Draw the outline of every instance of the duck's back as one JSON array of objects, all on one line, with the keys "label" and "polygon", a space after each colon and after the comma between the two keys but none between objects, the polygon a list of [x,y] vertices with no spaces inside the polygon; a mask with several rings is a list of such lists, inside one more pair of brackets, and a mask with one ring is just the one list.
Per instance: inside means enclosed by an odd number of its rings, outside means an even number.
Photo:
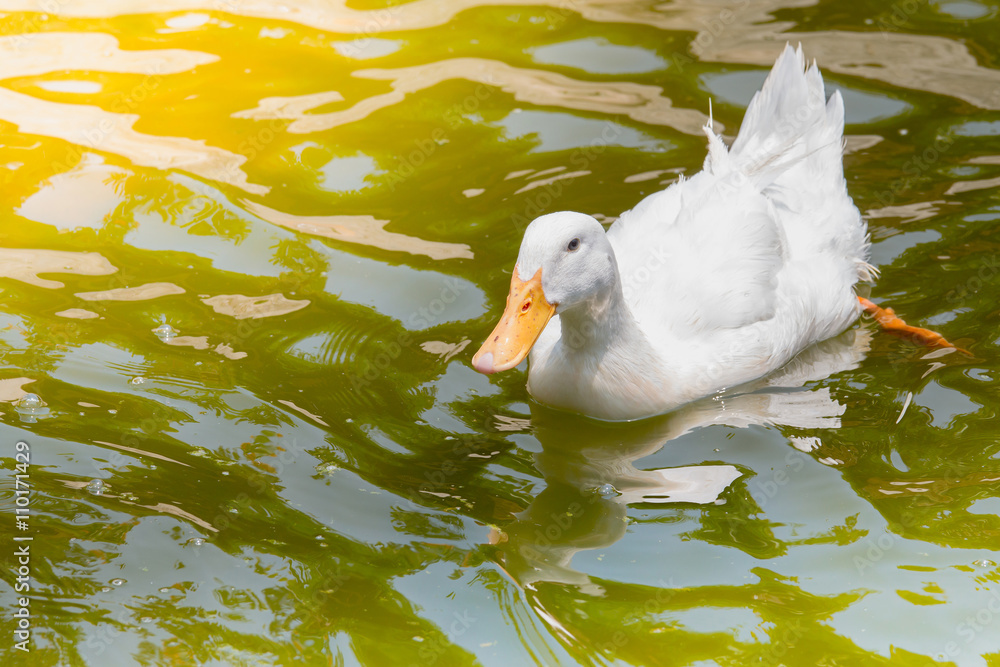
[{"label": "duck's back", "polygon": [[686,355],[717,355],[720,346],[746,357],[746,364],[759,365],[761,355],[783,364],[782,358],[846,328],[859,312],[851,287],[860,279],[871,279],[865,224],[846,191],[842,162],[844,111],[839,92],[826,101],[822,78],[815,64],[806,70],[802,52],[788,47],[780,56],[763,87],[751,101],[738,136],[730,150],[709,127],[709,152],[703,171],[643,200],[610,228],[607,234],[616,252],[628,303],[650,341],[668,355],[682,347]]}]

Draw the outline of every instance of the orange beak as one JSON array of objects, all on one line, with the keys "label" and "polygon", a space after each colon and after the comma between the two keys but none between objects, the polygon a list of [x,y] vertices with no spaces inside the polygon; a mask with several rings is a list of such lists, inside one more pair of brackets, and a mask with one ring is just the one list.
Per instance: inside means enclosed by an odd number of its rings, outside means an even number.
[{"label": "orange beak", "polygon": [[473,358],[472,362],[475,369],[485,375],[515,367],[524,359],[554,313],[556,308],[546,300],[543,292],[541,267],[529,281],[521,281],[515,266],[504,313],[492,333]]}]

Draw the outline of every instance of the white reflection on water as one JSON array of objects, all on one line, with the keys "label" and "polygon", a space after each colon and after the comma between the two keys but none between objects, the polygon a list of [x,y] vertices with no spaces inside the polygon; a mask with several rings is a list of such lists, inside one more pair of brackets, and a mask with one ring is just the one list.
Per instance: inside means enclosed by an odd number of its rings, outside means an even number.
[{"label": "white reflection on water", "polygon": [[[627,424],[614,424],[574,418],[534,405],[530,430],[543,447],[535,456],[535,465],[549,486],[511,523],[489,537],[504,555],[501,566],[522,587],[545,581],[577,585],[593,592],[601,592],[587,574],[572,568],[572,557],[582,551],[605,549],[625,536],[628,503],[709,503],[723,498],[727,487],[742,474],[732,465],[704,465],[648,470],[636,469],[634,462],[651,455],[675,439],[698,428],[716,424],[738,427],[762,425],[802,428],[838,428],[845,407],[833,398],[827,388],[807,389],[805,385],[857,367],[870,349],[871,331],[860,327],[812,347],[770,376],[712,398],[697,401],[669,415]],[[604,496],[595,491],[604,485],[612,485],[620,494]],[[811,445],[810,450],[819,448],[818,442]]]},{"label": "white reflection on water", "polygon": [[[822,62],[825,70],[959,98],[985,109],[1000,109],[1000,72],[980,65],[964,43],[947,37],[881,31],[857,32],[842,30],[796,31],[796,22],[773,18],[782,9],[814,6],[816,0],[773,0],[737,3],[722,8],[708,3],[671,3],[662,7],[642,4],[610,4],[603,0],[591,0],[568,3],[555,0],[417,0],[401,5],[365,11],[348,8],[346,1],[304,0],[291,4],[283,0],[242,0],[224,4],[225,11],[240,15],[297,23],[330,32],[364,35],[367,39],[394,31],[423,29],[446,24],[460,13],[481,6],[520,6],[545,8],[563,20],[578,13],[589,21],[649,25],[668,31],[695,32],[690,49],[700,61],[733,62],[770,66],[783,43],[807,42],[810,54]],[[82,17],[113,17],[137,12],[133,0],[64,0],[59,3],[59,15]],[[156,12],[213,11],[220,9],[218,0],[163,0],[156,5]],[[34,0],[2,0],[0,10],[37,12]],[[731,19],[719,29],[721,8],[730,10]]]},{"label": "white reflection on water", "polygon": [[94,252],[79,252],[21,248],[0,248],[0,277],[12,278],[35,286],[53,289],[63,288],[64,284],[58,281],[40,278],[39,274],[63,273],[80,275],[101,276],[115,273],[117,269],[101,254]]},{"label": "white reflection on water", "polygon": [[[397,69],[370,69],[353,71],[353,77],[389,81],[392,91],[370,96],[346,109],[323,113],[307,113],[323,101],[313,93],[307,97],[313,106],[303,99],[285,98],[278,107],[269,97],[256,108],[237,112],[233,117],[258,119],[279,117],[293,121],[287,129],[293,133],[309,133],[327,130],[365,119],[373,113],[400,103],[410,94],[428,89],[445,81],[459,79],[473,82],[511,94],[518,102],[575,110],[598,112],[611,115],[624,115],[636,121],[667,126],[684,133],[699,135],[707,117],[699,111],[673,107],[671,100],[662,96],[662,87],[626,82],[588,82],[541,70],[516,68],[500,61],[478,58],[457,58]],[[480,96],[493,94],[487,91],[477,93],[476,101],[481,102]],[[454,110],[457,115],[469,111],[460,106]]]},{"label": "white reflection on water", "polygon": [[233,185],[251,193],[266,194],[268,187],[248,183],[241,166],[247,157],[207,145],[205,141],[173,136],[157,136],[138,132],[132,127],[140,117],[134,112],[156,91],[165,75],[176,74],[218,60],[216,55],[177,49],[134,51],[120,50],[115,36],[99,33],[50,33],[0,37],[0,80],[58,72],[88,70],[142,75],[133,88],[114,104],[116,111],[107,111],[97,106],[51,102],[0,87],[0,118],[17,125],[21,132],[62,139],[76,146],[84,146],[123,156],[135,164],[163,169],[180,168],[203,177]]},{"label": "white reflection on water", "polygon": [[235,294],[218,295],[202,299],[203,303],[210,306],[217,313],[230,316],[236,319],[256,319],[284,315],[302,309],[309,305],[310,300],[292,300],[279,293],[266,295],[250,296]]},{"label": "white reflection on water", "polygon": [[156,282],[125,288],[116,288],[108,290],[76,293],[76,296],[86,301],[143,301],[171,295],[184,294],[185,290],[176,284],[165,282]]},{"label": "white reflection on water", "polygon": [[397,250],[415,254],[425,255],[434,259],[473,258],[472,251],[464,244],[430,241],[385,230],[385,226],[390,221],[377,219],[369,215],[331,215],[301,216],[282,212],[251,201],[244,201],[243,204],[249,212],[270,223],[303,233],[390,250]]},{"label": "white reflection on water", "polygon": [[52,225],[62,230],[71,230],[85,227],[100,229],[107,221],[112,213],[122,200],[114,182],[127,174],[121,169],[103,164],[103,157],[93,153],[85,153],[79,162],[70,171],[53,175],[33,194],[28,197],[16,212],[20,215],[34,221]]}]

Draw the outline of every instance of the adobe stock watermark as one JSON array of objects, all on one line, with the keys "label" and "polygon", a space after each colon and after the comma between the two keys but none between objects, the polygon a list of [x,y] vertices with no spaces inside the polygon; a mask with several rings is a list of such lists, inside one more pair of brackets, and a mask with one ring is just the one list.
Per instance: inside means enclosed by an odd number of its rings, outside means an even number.
[{"label": "adobe stock watermark", "polygon": [[440,147],[448,143],[449,130],[454,130],[461,127],[464,117],[476,112],[499,88],[500,83],[494,80],[492,73],[486,83],[480,83],[472,93],[447,109],[443,115],[447,128],[438,127],[433,130],[428,137],[414,140],[412,149],[406,152],[400,159],[400,163],[388,176],[386,182],[391,192],[409,178],[438,151]]},{"label": "adobe stock watermark", "polygon": [[[538,192],[526,201],[521,211],[514,213],[511,217],[511,222],[518,231],[523,232],[531,221],[548,211],[555,201],[561,198],[564,192],[564,183],[575,181],[576,177],[572,178],[552,180],[537,188]],[[591,140],[587,145],[576,148],[570,155],[569,162],[577,172],[585,172],[616,141],[625,128],[616,122],[608,121],[602,128],[600,136]]]},{"label": "adobe stock watermark", "polygon": [[917,0],[901,0],[892,4],[889,11],[881,13],[874,22],[879,26],[881,36],[884,40],[888,40],[890,33],[900,32],[900,30],[908,27],[910,19],[922,6],[928,3],[922,3]]},{"label": "adobe stock watermark", "polygon": [[363,366],[360,372],[351,375],[350,380],[352,388],[356,391],[366,388],[383,375],[402,354],[407,349],[417,343],[411,330],[416,329],[422,330],[444,322],[444,316],[449,308],[467,288],[468,284],[459,278],[449,277],[444,282],[436,296],[424,305],[411,312],[404,321],[404,329],[391,341],[382,345],[381,351],[363,360]]},{"label": "adobe stock watermark", "polygon": [[[455,439],[447,453],[443,452],[440,457],[441,462],[436,470],[425,470],[422,476],[424,481],[415,489],[418,497],[441,497],[441,493],[447,493],[453,489],[452,479],[462,469],[454,462],[458,459],[467,458],[474,455],[480,458],[485,458],[481,450],[460,439]],[[425,507],[411,498],[407,498],[401,508],[413,512],[421,512]]]},{"label": "adobe stock watermark", "polygon": [[69,0],[36,0],[32,13],[20,12],[15,15],[20,23],[6,28],[11,34],[4,35],[2,39],[6,42],[13,44],[15,51],[20,51],[32,40],[38,35],[43,33],[50,17],[59,15]]},{"label": "adobe stock watermark", "polygon": [[117,92],[109,106],[114,115],[103,115],[96,126],[83,131],[83,145],[72,144],[65,154],[64,162],[55,161],[52,166],[56,172],[65,172],[70,170],[71,166],[79,162],[86,150],[101,150],[101,144],[112,134],[125,127],[130,127],[133,121],[133,114],[140,104],[147,100],[151,94],[157,90],[162,83],[163,77],[161,73],[162,63],[156,63],[150,72],[142,80],[127,92]]},{"label": "adobe stock watermark", "polygon": [[353,41],[342,46],[339,51],[342,55],[353,58],[362,54],[365,50],[379,34],[394,29],[399,25],[396,19],[405,5],[401,3],[378,9],[366,11],[366,19],[360,29],[353,31],[356,36]]},{"label": "adobe stock watermark", "polygon": [[[653,596],[644,600],[642,604],[632,608],[621,620],[620,624],[624,627],[630,626],[663,612],[670,602],[676,595],[675,585],[672,577],[665,581],[661,578],[656,582],[658,588]],[[608,655],[612,655],[624,648],[630,641],[629,636],[622,630],[616,630],[606,641],[596,644],[594,647]]]},{"label": "adobe stock watermark", "polygon": [[991,627],[1000,616],[1000,589],[995,584],[987,589],[990,597],[989,601],[974,613],[969,615],[955,626],[955,632],[963,641],[963,645],[956,641],[950,641],[944,647],[944,654],[950,658],[955,658],[963,654],[963,649],[971,646],[982,633],[991,631],[992,636],[996,637],[996,629]]},{"label": "adobe stock watermark", "polygon": [[[774,633],[771,637],[771,641],[762,655],[754,661],[763,665],[783,665],[785,657],[807,633],[802,618],[797,618],[790,622],[775,625]],[[815,664],[820,667],[826,664],[825,659]]]},{"label": "adobe stock watermark", "polygon": [[793,475],[801,471],[807,463],[814,460],[797,449],[791,449],[784,458],[785,468],[775,466],[769,480],[758,476],[750,483],[754,491],[753,496],[762,510],[769,501],[774,499],[791,480]]},{"label": "adobe stock watermark", "polygon": [[244,166],[253,160],[281,135],[287,126],[289,121],[283,118],[270,118],[268,122],[240,142],[236,149],[236,154],[244,159],[240,161],[227,161],[217,180],[222,183],[244,189],[246,177]]},{"label": "adobe stock watermark", "polygon": [[[724,33],[736,22],[738,13],[750,6],[750,0],[742,0],[732,6],[723,8],[713,17],[709,19],[698,19],[703,28],[691,43],[689,48],[694,55],[700,58],[715,41],[723,37]],[[675,63],[679,65],[681,61],[675,60]],[[685,59],[689,62],[694,62],[689,59]]]},{"label": "adobe stock watermark", "polygon": [[[866,548],[863,555],[854,554],[852,561],[859,575],[863,574],[885,558],[901,540],[907,539],[904,535],[908,530],[922,527],[926,522],[926,517],[910,511],[903,511],[899,516],[899,521],[889,521],[884,532],[877,537],[871,537],[859,543],[859,546]],[[921,495],[931,496],[944,492],[961,483],[963,477],[962,472],[957,466],[952,465],[946,467],[937,478],[926,480],[914,480],[909,484],[909,488],[916,488]]]},{"label": "adobe stock watermark", "polygon": [[579,6],[581,0],[560,0],[559,3],[545,4],[544,23],[550,27],[559,27],[567,20],[572,13],[580,13]]},{"label": "adobe stock watermark", "polygon": [[469,609],[465,609],[461,612],[453,611],[449,622],[441,628],[443,634],[423,642],[418,650],[419,663],[411,663],[411,667],[425,667],[436,664],[449,648],[455,645],[458,639],[464,635],[478,622],[478,618],[472,615]]},{"label": "adobe stock watermark", "polygon": [[97,624],[88,631],[87,638],[83,645],[88,649],[89,655],[97,657],[101,656],[110,649],[118,638],[135,631],[135,622],[129,610],[121,609],[113,617],[105,616],[101,623]]},{"label": "adobe stock watermark", "polygon": [[[993,288],[1000,273],[1000,255],[993,254],[980,260],[973,275],[960,282],[946,292],[944,299],[946,306],[945,311],[957,311],[963,308],[968,301],[982,292],[984,288]],[[888,359],[890,367],[899,368],[912,363],[915,354],[931,361],[931,367],[922,377],[937,369],[948,365],[940,358],[947,354],[953,355],[948,359],[960,362],[970,358],[963,354],[955,354],[955,348],[933,348],[929,354],[925,345],[934,343],[936,339],[928,334],[917,333],[906,338],[907,344],[893,346],[890,350]]]},{"label": "adobe stock watermark", "polygon": [[882,207],[892,206],[900,195],[911,187],[913,180],[930,170],[954,145],[954,138],[947,136],[938,136],[931,145],[927,146],[918,154],[905,161],[901,168],[902,175],[893,180],[887,188],[876,193],[875,198]]},{"label": "adobe stock watermark", "polygon": [[[113,451],[106,453],[104,461],[95,459],[91,461],[91,467],[96,472],[115,472],[126,473],[135,462],[136,452],[143,452],[142,446],[157,433],[161,432],[164,421],[169,416],[168,408],[155,400],[151,399],[148,404],[144,406],[143,410],[146,415],[139,423],[136,428],[132,428],[118,437],[118,447],[114,447]],[[98,444],[108,445],[109,443],[98,442]]]},{"label": "adobe stock watermark", "polygon": [[29,595],[32,589],[31,550],[32,535],[24,533],[30,530],[32,489],[31,482],[31,449],[29,443],[19,440],[14,447],[14,480],[15,528],[22,533],[13,535],[12,571],[15,577],[14,592],[21,595],[16,598],[16,607],[13,613],[15,626],[14,633],[14,649],[27,653],[31,651],[32,617],[31,607],[32,599]]},{"label": "adobe stock watermark", "polygon": [[992,285],[1000,271],[1000,256],[993,254],[981,260],[975,274],[954,288],[948,291],[944,298],[951,307],[959,307],[968,299],[977,294],[987,285]]}]

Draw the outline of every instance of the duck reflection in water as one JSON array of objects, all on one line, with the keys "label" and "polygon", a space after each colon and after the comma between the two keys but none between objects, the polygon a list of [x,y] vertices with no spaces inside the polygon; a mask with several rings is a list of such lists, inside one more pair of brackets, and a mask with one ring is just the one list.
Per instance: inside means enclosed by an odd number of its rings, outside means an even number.
[{"label": "duck reflection in water", "polygon": [[[756,425],[799,428],[838,428],[845,409],[825,387],[811,388],[805,385],[825,379],[832,374],[856,368],[869,348],[870,330],[858,327],[806,350],[782,369],[753,383],[690,404],[668,415],[629,423],[597,421],[533,405],[530,428],[542,447],[534,456],[535,467],[544,477],[547,486],[510,524],[491,529],[489,537],[498,564],[527,594],[533,605],[542,605],[531,592],[540,581],[577,586],[583,594],[600,595],[604,590],[585,573],[572,568],[572,560],[579,551],[605,549],[625,536],[628,504],[723,504],[727,488],[744,474],[736,466],[716,463],[650,470],[638,469],[633,463],[658,451],[667,443],[698,428],[714,424],[741,427]],[[553,615],[535,608],[550,623],[558,624]]]}]

